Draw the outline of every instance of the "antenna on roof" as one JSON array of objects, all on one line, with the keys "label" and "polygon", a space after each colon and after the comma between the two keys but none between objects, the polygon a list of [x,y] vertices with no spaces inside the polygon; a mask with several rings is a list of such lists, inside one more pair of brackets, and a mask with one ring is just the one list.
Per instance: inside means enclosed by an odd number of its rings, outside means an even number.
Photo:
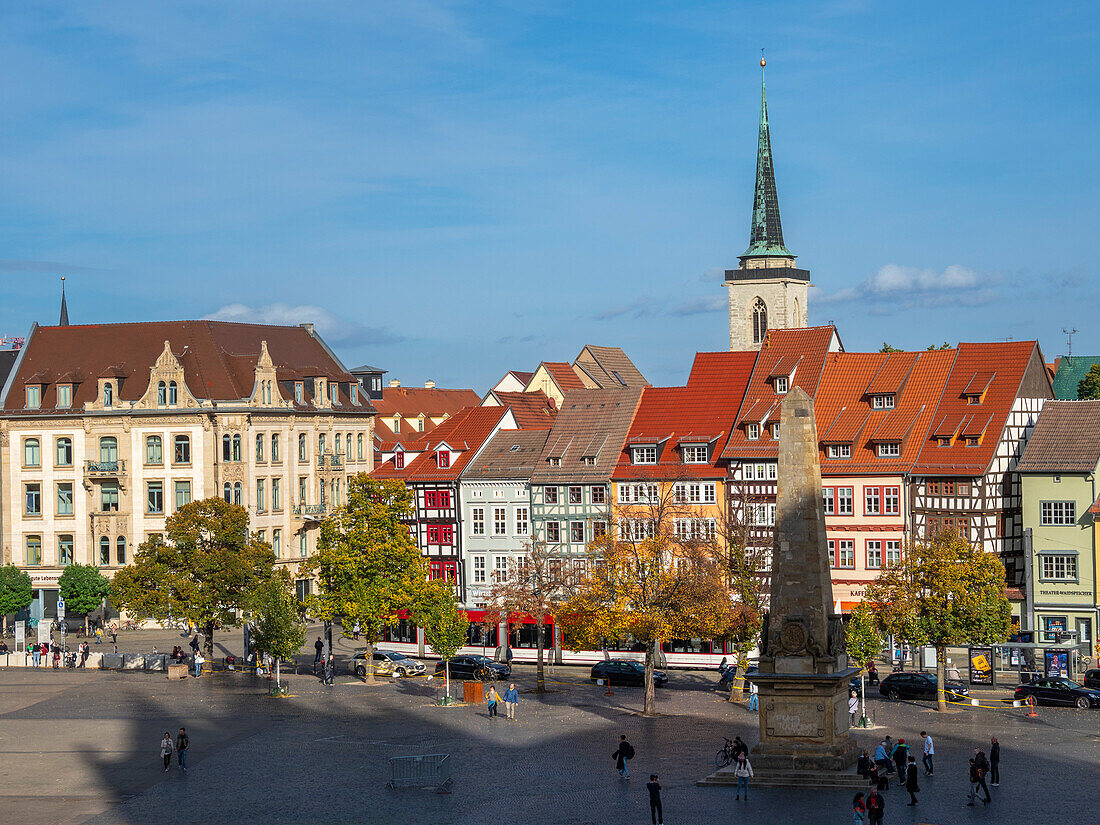
[{"label": "antenna on roof", "polygon": [[1072,336],[1078,332],[1077,328],[1069,329],[1063,328],[1062,332],[1067,335],[1067,356],[1072,357]]}]

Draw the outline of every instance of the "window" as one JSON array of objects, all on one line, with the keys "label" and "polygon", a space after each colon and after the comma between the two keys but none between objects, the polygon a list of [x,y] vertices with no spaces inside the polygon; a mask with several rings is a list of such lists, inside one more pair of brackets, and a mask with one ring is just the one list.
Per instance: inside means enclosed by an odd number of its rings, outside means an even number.
[{"label": "window", "polygon": [[556,521],[548,521],[546,524],[546,540],[550,543],[560,543],[560,523]]},{"label": "window", "polygon": [[570,486],[568,489],[568,498],[570,504],[581,504],[583,500],[583,488],[580,486]]},{"label": "window", "polygon": [[319,457],[324,455],[326,451],[326,436],[323,432],[318,435],[318,453]]},{"label": "window", "polygon": [[276,477],[272,479],[271,489],[272,495],[272,509],[279,512],[282,508],[281,497],[281,478]]},{"label": "window", "polygon": [[451,505],[451,492],[448,490],[430,490],[425,492],[425,507],[433,509],[438,509],[449,508]]},{"label": "window", "polygon": [[73,485],[71,482],[57,483],[57,515],[73,515]]},{"label": "window", "polygon": [[853,487],[824,487],[823,494],[824,511],[826,515],[853,515]]},{"label": "window", "polygon": [[235,482],[233,486],[233,504],[240,506],[243,502],[242,491],[242,486],[241,482]]},{"label": "window", "polygon": [[494,559],[494,581],[506,581],[508,577],[508,557],[504,556],[496,556]]},{"label": "window", "polygon": [[299,551],[300,557],[306,557],[308,554],[308,538],[306,532],[303,530],[299,535]]},{"label": "window", "polygon": [[518,507],[515,511],[515,515],[516,535],[529,535],[529,513],[527,507]]},{"label": "window", "polygon": [[485,535],[485,509],[482,507],[476,507],[472,509],[472,535]]},{"label": "window", "polygon": [[506,509],[502,507],[495,507],[493,510],[493,535],[498,536],[502,536],[506,535]]},{"label": "window", "polygon": [[304,386],[302,382],[295,382],[294,389],[294,398],[296,403],[300,404],[304,404]]},{"label": "window", "polygon": [[868,569],[876,569],[882,566],[882,540],[868,540],[866,544],[866,552],[867,556],[866,565]]},{"label": "window", "polygon": [[[126,553],[127,541],[124,536],[119,536],[116,542],[116,563],[123,566],[126,562]],[[151,534],[151,536],[159,536],[159,534]]]},{"label": "window", "polygon": [[331,403],[335,405],[339,403],[339,384],[331,384],[329,388],[330,390],[330,397]]},{"label": "window", "polygon": [[1077,564],[1077,556],[1065,554],[1049,554],[1041,553],[1040,557],[1041,567],[1041,579],[1045,581],[1077,581],[1078,577]]},{"label": "window", "polygon": [[28,438],[24,440],[24,460],[23,462],[25,467],[38,467],[41,465],[40,442],[37,438]]},{"label": "window", "polygon": [[118,450],[117,439],[114,437],[102,437],[99,442],[100,462],[107,463],[118,462]]},{"label": "window", "polygon": [[1076,523],[1076,501],[1040,501],[1040,524],[1044,526],[1059,526],[1072,525]]},{"label": "window", "polygon": [[836,540],[828,539],[828,547],[830,566],[837,568],[854,568],[854,541],[849,539]]},{"label": "window", "polygon": [[405,463],[405,459],[403,450],[398,449],[394,454],[394,463],[395,469],[404,469]]},{"label": "window", "polygon": [[73,564],[73,553],[74,543],[72,535],[63,534],[58,536],[58,553],[59,565],[65,566]]},{"label": "window", "polygon": [[653,483],[646,483],[644,484],[619,484],[618,488],[619,498],[619,503],[654,503],[658,501],[658,485]]},{"label": "window", "polygon": [[264,454],[265,438],[261,433],[255,436],[255,460],[258,462],[264,462]]},{"label": "window", "polygon": [[167,402],[167,386],[164,381],[160,381],[157,386],[157,400],[158,406],[165,406]]},{"label": "window", "polygon": [[781,424],[777,422],[777,423],[772,424],[772,438],[776,440],[780,439]]},{"label": "window", "polygon": [[429,544],[449,545],[453,544],[453,525],[428,525],[427,532],[427,539]]},{"label": "window", "polygon": [[833,444],[827,446],[827,457],[830,459],[849,459],[851,456],[851,448],[849,444]]},{"label": "window", "polygon": [[110,566],[110,539],[104,535],[99,541],[99,562],[101,566]]},{"label": "window", "polygon": [[634,464],[656,464],[656,446],[632,447],[632,460]]},{"label": "window", "polygon": [[265,479],[257,479],[256,484],[256,510],[259,512],[265,510]]},{"label": "window", "polygon": [[179,465],[190,464],[191,459],[190,442],[189,436],[185,435],[178,435],[174,437],[174,450],[173,463]]},{"label": "window", "polygon": [[231,436],[228,434],[224,434],[222,441],[222,460],[226,462],[231,461],[232,450],[231,447]]},{"label": "window", "polygon": [[708,459],[708,448],[705,446],[686,446],[681,448],[684,464],[698,464],[707,463]]},{"label": "window", "polygon": [[151,435],[146,438],[146,452],[145,463],[148,465],[163,465],[162,440],[159,435]]},{"label": "window", "polygon": [[583,544],[585,540],[585,536],[584,521],[572,521],[570,524],[570,542],[574,543]]},{"label": "window", "polygon": [[675,518],[674,527],[677,540],[681,542],[712,540],[715,535],[716,523],[715,519],[685,518]]},{"label": "window", "polygon": [[873,409],[895,409],[895,396],[892,394],[881,394],[872,396],[872,405]]},{"label": "window", "polygon": [[786,394],[789,389],[789,378],[786,376],[779,376],[774,379],[774,389],[777,394]]},{"label": "window", "polygon": [[306,505],[308,502],[308,477],[299,477],[298,482],[298,505]]},{"label": "window", "polygon": [[26,556],[26,565],[38,566],[42,564],[42,545],[40,536],[27,536],[25,540]]},{"label": "window", "polygon": [[57,388],[57,408],[67,408],[71,407],[72,399],[72,384],[60,384]]},{"label": "window", "polygon": [[865,515],[879,515],[881,512],[881,489],[877,487],[865,487]]},{"label": "window", "polygon": [[673,489],[673,495],[676,502],[681,503],[715,503],[716,486],[713,482],[707,483],[691,482],[693,483],[678,482]]},{"label": "window", "polygon": [[231,503],[232,494],[232,490],[231,485],[228,481],[223,484],[223,500],[227,503]]},{"label": "window", "polygon": [[476,555],[472,557],[473,561],[473,581],[475,584],[486,583],[486,557],[481,555]]},{"label": "window", "polygon": [[593,504],[604,504],[606,501],[606,487],[602,485],[595,485],[591,487],[591,500]]},{"label": "window", "polygon": [[357,459],[361,461],[364,459],[364,437],[362,433],[359,433],[356,438],[357,450]]},{"label": "window", "polygon": [[168,389],[168,404],[172,406],[176,405],[178,401],[178,389],[176,381],[170,381]]},{"label": "window", "polygon": [[28,385],[25,387],[26,397],[26,409],[38,409],[41,405],[41,385]]},{"label": "window", "polygon": [[399,416],[394,416],[391,426],[392,432],[396,434],[400,433],[400,426],[401,420]]},{"label": "window", "polygon": [[558,504],[558,487],[546,487],[544,490],[544,502],[547,504]]},{"label": "window", "polygon": [[774,526],[775,521],[776,505],[772,503],[770,504],[750,504],[746,505],[746,516],[748,524],[758,526]]},{"label": "window", "polygon": [[900,487],[894,486],[883,488],[883,499],[884,505],[883,512],[887,515],[900,515]]},{"label": "window", "polygon": [[308,450],[306,434],[303,433],[298,435],[298,458],[299,462],[303,462],[307,461]]},{"label": "window", "polygon": [[25,499],[25,514],[31,516],[39,516],[42,514],[41,505],[41,485],[38,483],[29,483],[24,485]]},{"label": "window", "polygon": [[762,299],[757,298],[752,306],[751,317],[751,321],[753,333],[753,344],[760,344],[763,340],[767,331],[767,312],[765,303]]},{"label": "window", "polygon": [[896,442],[886,442],[877,445],[877,455],[880,457],[900,457],[900,443]]},{"label": "window", "polygon": [[597,520],[593,522],[593,539],[599,539],[605,537],[607,533],[607,522],[602,520]]},{"label": "window", "polygon": [[[347,432],[346,437],[346,450],[345,450],[348,460],[351,460],[352,452],[352,434]],[[361,459],[361,455],[358,457]]]},{"label": "window", "polygon": [[239,462],[242,460],[242,442],[240,434],[234,434],[232,440],[232,461]]},{"label": "window", "polygon": [[280,445],[280,438],[278,434],[273,434],[271,437],[271,462],[280,462],[280,455],[279,451]]},{"label": "window", "polygon": [[117,512],[119,508],[119,488],[117,482],[106,482],[101,485],[100,493],[101,503],[101,512]]},{"label": "window", "polygon": [[176,480],[174,484],[175,508],[177,511],[191,502],[191,482],[188,480]]},{"label": "window", "polygon": [[277,557],[281,556],[281,544],[282,530],[277,528],[272,530],[272,549],[275,556]]},{"label": "window", "polygon": [[72,466],[73,461],[72,444],[72,440],[67,437],[61,437],[56,440],[56,465],[60,467],[67,466]]},{"label": "window", "polygon": [[146,484],[147,497],[146,512],[150,514],[161,514],[164,512],[163,491],[163,482],[159,481],[151,481]]},{"label": "window", "polygon": [[584,456],[582,459],[582,463],[586,466],[595,466],[595,462],[596,460],[595,456]]},{"label": "window", "polygon": [[550,466],[559,467],[561,466],[561,457],[551,457],[547,459]]},{"label": "window", "polygon": [[901,540],[885,540],[885,560],[887,565],[897,564],[900,560],[901,552]]},{"label": "window", "polygon": [[113,386],[110,382],[103,384],[103,405],[110,408],[113,404]]},{"label": "window", "polygon": [[747,424],[745,429],[746,433],[746,438],[749,440],[759,440],[760,428],[759,424],[752,423],[754,424]]},{"label": "window", "polygon": [[440,469],[445,469],[450,467],[450,460],[451,458],[449,450],[439,450],[436,455],[437,461],[437,467]]}]

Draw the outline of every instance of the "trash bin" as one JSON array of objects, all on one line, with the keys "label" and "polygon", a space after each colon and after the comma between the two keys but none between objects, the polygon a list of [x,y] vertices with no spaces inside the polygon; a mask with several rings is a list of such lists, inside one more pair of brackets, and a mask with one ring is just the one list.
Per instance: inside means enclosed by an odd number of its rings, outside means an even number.
[{"label": "trash bin", "polygon": [[477,704],[483,701],[484,695],[484,684],[480,681],[463,681],[463,701],[468,704]]}]

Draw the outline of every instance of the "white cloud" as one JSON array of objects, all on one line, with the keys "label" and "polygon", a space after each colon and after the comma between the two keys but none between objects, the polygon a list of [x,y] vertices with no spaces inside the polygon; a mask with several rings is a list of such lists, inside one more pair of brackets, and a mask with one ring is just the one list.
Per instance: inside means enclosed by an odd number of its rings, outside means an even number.
[{"label": "white cloud", "polygon": [[996,288],[1001,278],[994,273],[981,272],[959,265],[951,265],[941,271],[911,267],[891,263],[881,267],[876,273],[856,287],[848,287],[815,299],[816,304],[831,304],[861,302],[872,305],[873,311],[882,314],[913,307],[930,307],[950,305],[977,306],[991,303],[999,297]]},{"label": "white cloud", "polygon": [[368,327],[338,317],[322,307],[307,305],[295,306],[279,303],[256,307],[237,303],[227,305],[206,316],[206,320],[218,320],[271,325],[296,325],[304,323],[312,323],[319,334],[330,343],[359,344],[389,344],[405,340],[402,336],[396,334],[383,327]]}]

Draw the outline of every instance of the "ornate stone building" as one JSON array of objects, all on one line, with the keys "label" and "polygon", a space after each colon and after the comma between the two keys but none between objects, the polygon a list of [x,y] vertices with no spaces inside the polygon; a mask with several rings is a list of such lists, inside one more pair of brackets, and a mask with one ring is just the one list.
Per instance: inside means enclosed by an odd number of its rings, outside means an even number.
[{"label": "ornate stone building", "polygon": [[58,577],[68,563],[96,564],[108,575],[131,560],[137,545],[164,529],[166,517],[191,500],[219,496],[248,508],[253,528],[273,546],[279,561],[296,573],[298,562],[314,550],[319,519],[345,499],[348,476],[373,470],[373,407],[358,383],[310,326],[284,327],[205,321],[34,327],[0,395],[0,500],[2,504],[2,558],[28,571],[37,591],[31,617],[55,616]]}]

